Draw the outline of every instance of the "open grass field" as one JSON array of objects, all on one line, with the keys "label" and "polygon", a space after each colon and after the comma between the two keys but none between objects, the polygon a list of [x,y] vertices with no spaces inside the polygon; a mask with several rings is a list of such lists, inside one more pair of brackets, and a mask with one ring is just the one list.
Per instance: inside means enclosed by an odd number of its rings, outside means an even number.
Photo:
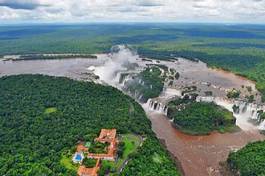
[{"label": "open grass field", "polygon": [[118,173],[123,166],[125,166],[125,162],[129,160],[129,156],[137,151],[137,149],[140,145],[142,141],[141,142],[141,137],[137,135],[131,134],[122,134],[119,141],[124,143],[124,148],[122,156],[118,158],[118,160],[114,162],[108,161],[102,161],[102,168],[109,168],[110,172],[111,171],[110,175],[114,175],[113,176]]},{"label": "open grass field", "polygon": [[122,141],[125,143],[125,148],[124,146],[125,150],[124,149],[123,154],[122,158],[124,159],[127,159],[129,155],[130,154],[134,152],[136,152],[137,148],[139,147],[141,143],[141,139],[140,139],[141,137],[136,135],[130,134],[124,134],[126,135],[122,135],[121,140]]},{"label": "open grass field", "polygon": [[72,156],[70,155],[62,155],[60,162],[61,165],[67,169],[70,170],[77,172],[77,168],[78,170],[79,165],[73,163],[72,160]]}]

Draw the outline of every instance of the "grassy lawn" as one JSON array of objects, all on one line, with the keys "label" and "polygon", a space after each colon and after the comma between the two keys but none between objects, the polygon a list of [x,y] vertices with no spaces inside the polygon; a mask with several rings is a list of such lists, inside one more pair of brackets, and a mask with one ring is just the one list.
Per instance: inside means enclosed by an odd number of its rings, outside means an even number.
[{"label": "grassy lawn", "polygon": [[62,155],[60,162],[60,164],[69,170],[77,171],[78,167],[78,164],[74,164],[72,161],[72,156],[69,156],[69,157],[65,155]]},{"label": "grassy lawn", "polygon": [[51,108],[46,108],[44,112],[44,114],[48,114],[53,113],[57,111],[57,108],[53,107],[49,107]]},{"label": "grassy lawn", "polygon": [[125,134],[127,135],[122,135],[121,142],[122,140],[125,144],[125,149],[123,154],[123,158],[127,158],[129,154],[135,152],[136,150],[139,146],[141,142],[139,137],[135,135],[131,134]]},{"label": "grassy lawn", "polygon": [[135,152],[140,145],[141,141],[139,137],[139,136],[131,134],[125,134],[121,136],[120,141],[123,142],[124,142],[125,146],[122,157],[118,158],[119,159],[115,162],[107,161],[102,161],[102,166],[106,168],[107,167],[111,168],[112,173],[110,173],[110,175],[114,175],[118,173],[117,172],[122,166],[124,162],[128,159],[129,155]]}]

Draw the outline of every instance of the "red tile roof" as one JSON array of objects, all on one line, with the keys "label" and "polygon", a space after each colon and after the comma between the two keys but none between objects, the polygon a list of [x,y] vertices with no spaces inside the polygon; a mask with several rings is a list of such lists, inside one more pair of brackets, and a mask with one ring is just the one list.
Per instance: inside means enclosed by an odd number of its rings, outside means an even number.
[{"label": "red tile roof", "polygon": [[87,168],[84,166],[80,166],[78,170],[78,176],[95,176],[99,175],[97,173],[100,168],[100,160],[98,159],[96,164],[95,167],[91,168]]},{"label": "red tile roof", "polygon": [[100,134],[98,138],[96,138],[97,141],[102,142],[109,142],[109,143],[115,139],[116,137],[116,129],[101,129],[101,130]]},{"label": "red tile roof", "polygon": [[94,139],[97,141],[100,142],[107,142],[111,144],[108,147],[108,149],[107,154],[100,154],[88,153],[88,155],[87,155],[89,158],[104,159],[114,160],[115,158],[115,153],[117,149],[116,129],[102,129],[98,138]]},{"label": "red tile roof", "polygon": [[81,143],[77,145],[76,153],[77,152],[87,152],[88,150],[88,148],[86,147]]},{"label": "red tile roof", "polygon": [[[78,176],[95,176],[99,175],[97,173],[100,168],[100,160],[103,159],[114,160],[117,148],[117,144],[118,142],[116,138],[116,129],[102,129],[98,138],[94,139],[99,142],[105,143],[106,142],[111,144],[108,146],[108,150],[107,154],[100,154],[88,153],[87,157],[97,159],[97,162],[95,167],[93,168],[87,168],[84,166],[80,166],[78,170]],[[86,147],[81,143],[77,145],[77,152],[88,152],[88,148]]]}]

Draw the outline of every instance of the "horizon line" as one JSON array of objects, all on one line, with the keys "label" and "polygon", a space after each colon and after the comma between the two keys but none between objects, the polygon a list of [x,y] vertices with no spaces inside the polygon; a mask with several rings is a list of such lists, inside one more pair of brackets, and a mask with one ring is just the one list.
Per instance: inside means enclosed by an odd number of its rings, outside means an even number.
[{"label": "horizon line", "polygon": [[120,21],[107,21],[89,22],[47,22],[37,22],[31,21],[33,22],[17,22],[5,23],[1,22],[0,26],[18,26],[37,25],[84,25],[103,24],[145,24],[182,24],[201,25],[257,25],[261,26],[265,25],[265,23],[259,23],[241,22],[199,22],[183,21],[179,22],[181,21],[161,21],[153,22],[135,21],[130,22]]}]

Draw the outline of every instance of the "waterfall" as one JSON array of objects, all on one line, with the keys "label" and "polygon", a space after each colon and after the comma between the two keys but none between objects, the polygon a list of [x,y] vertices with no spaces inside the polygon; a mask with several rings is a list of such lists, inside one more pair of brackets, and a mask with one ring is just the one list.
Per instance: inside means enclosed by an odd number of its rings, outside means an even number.
[{"label": "waterfall", "polygon": [[140,85],[144,86],[145,84],[145,82],[143,80],[139,79],[138,82]]},{"label": "waterfall", "polygon": [[[257,129],[261,130],[265,130],[265,123],[264,121],[260,122],[259,115],[259,111],[261,110],[265,111],[265,106],[258,106],[257,104],[253,103],[249,103],[242,101],[233,101],[225,98],[215,97],[204,97],[198,96],[196,99],[197,102],[212,102],[218,105],[223,107],[228,110],[231,111],[236,118],[237,120],[237,124],[241,129],[246,130]],[[254,120],[260,124],[257,126],[253,124],[251,124],[250,120]],[[235,109],[233,108],[236,107]]]},{"label": "waterfall", "polygon": [[122,73],[117,73],[117,77],[116,80],[118,80],[119,86],[123,88],[127,87],[126,86],[126,83],[131,82],[129,81],[133,80],[134,73],[130,73],[128,72],[124,73],[120,72]]},{"label": "waterfall", "polygon": [[258,127],[259,130],[265,131],[265,120],[263,120]]},{"label": "waterfall", "polygon": [[259,113],[257,113],[261,110],[263,110],[263,107],[258,107],[257,104],[251,103],[241,102],[237,102],[239,109],[239,114],[245,114],[245,116],[247,116],[251,119],[255,120],[259,120]]},{"label": "waterfall", "polygon": [[147,103],[149,110],[153,111],[167,115],[168,107],[162,103],[157,101],[158,100],[149,99],[147,102]]},{"label": "waterfall", "polygon": [[141,94],[138,98],[139,101],[141,101],[143,97],[143,94]]}]

